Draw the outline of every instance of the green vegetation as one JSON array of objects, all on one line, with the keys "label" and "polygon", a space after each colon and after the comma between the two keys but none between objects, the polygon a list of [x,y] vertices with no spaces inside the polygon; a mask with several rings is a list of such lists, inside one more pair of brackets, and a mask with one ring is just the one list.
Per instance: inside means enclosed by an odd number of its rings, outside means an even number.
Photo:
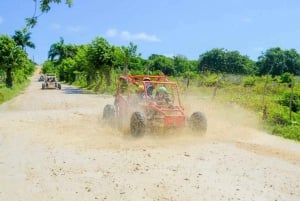
[{"label": "green vegetation", "polygon": [[1,104],[6,101],[10,100],[21,93],[27,87],[29,83],[29,80],[26,80],[21,83],[15,84],[12,88],[8,88],[0,84],[0,104]]},{"label": "green vegetation", "polygon": [[[300,82],[298,81],[294,84],[294,88],[292,89],[290,84],[282,82],[281,76],[270,77],[264,76],[235,76],[226,74],[221,76],[216,74],[209,74],[205,75],[199,76],[198,80],[194,81],[191,89],[195,94],[198,91],[204,91],[214,98],[215,101],[237,104],[242,106],[256,113],[265,129],[267,129],[270,133],[294,140],[300,141]],[[213,79],[216,83],[217,77],[222,77],[217,89],[215,92],[215,86],[211,85]],[[269,80],[267,84],[265,82]]]}]

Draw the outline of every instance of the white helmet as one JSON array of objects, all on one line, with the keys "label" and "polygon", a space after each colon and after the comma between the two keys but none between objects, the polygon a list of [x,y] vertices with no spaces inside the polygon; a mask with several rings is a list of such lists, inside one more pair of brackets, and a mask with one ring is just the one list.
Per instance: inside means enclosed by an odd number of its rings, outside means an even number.
[{"label": "white helmet", "polygon": [[158,90],[158,91],[163,92],[167,92],[166,88],[162,86],[163,87],[159,87]]}]

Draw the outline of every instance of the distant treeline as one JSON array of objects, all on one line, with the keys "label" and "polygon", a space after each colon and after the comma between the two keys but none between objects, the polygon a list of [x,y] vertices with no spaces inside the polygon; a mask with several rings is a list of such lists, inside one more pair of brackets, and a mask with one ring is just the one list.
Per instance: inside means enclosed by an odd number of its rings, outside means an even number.
[{"label": "distant treeline", "polygon": [[109,44],[105,38],[97,37],[89,44],[79,45],[65,44],[62,37],[59,42],[52,44],[48,53],[48,60],[43,64],[43,72],[55,71],[59,76],[61,80],[71,83],[75,82],[79,78],[88,85],[95,81],[102,82],[107,86],[111,86],[112,79],[111,74],[116,73],[147,74],[158,74],[160,71],[169,76],[192,76],[199,73],[208,71],[214,73],[226,73],[244,75],[281,75],[286,72],[295,75],[300,75],[300,55],[295,49],[283,50],[279,47],[267,49],[256,61],[251,60],[248,56],[242,55],[237,51],[231,51],[221,48],[216,48],[199,55],[199,60],[190,60],[183,55],[177,55],[172,57],[168,57],[163,55],[153,54],[147,59],[142,58],[141,54],[137,52],[138,47],[131,42],[128,47],[119,47]]},{"label": "distant treeline", "polygon": [[[190,77],[204,72],[237,74],[242,75],[281,75],[285,73],[296,75],[300,75],[300,55],[295,49],[283,50],[279,47],[271,48],[267,50],[259,56],[257,61],[253,61],[247,55],[242,55],[237,51],[231,51],[221,48],[216,48],[199,55],[199,60],[190,60],[183,55],[178,55],[171,57],[157,54],[153,54],[145,60],[137,50],[138,46],[130,42],[127,47],[123,46],[120,47],[109,44],[107,40],[101,37],[96,37],[91,43],[79,45],[65,44],[62,38],[57,42],[50,46],[48,54],[48,60],[43,63],[43,73],[51,72],[55,73],[59,76],[60,80],[69,83],[79,82],[79,85],[88,86],[94,83],[108,87],[112,86],[113,74],[129,73],[134,74],[158,74],[160,71],[169,76],[177,76]],[[24,44],[24,38],[30,39],[30,33],[18,33],[16,32],[14,36],[0,35],[0,83],[5,82],[5,86],[11,87],[13,82],[22,80],[32,73],[33,69],[33,64],[29,59],[25,49],[26,46],[33,45],[28,42]]]}]

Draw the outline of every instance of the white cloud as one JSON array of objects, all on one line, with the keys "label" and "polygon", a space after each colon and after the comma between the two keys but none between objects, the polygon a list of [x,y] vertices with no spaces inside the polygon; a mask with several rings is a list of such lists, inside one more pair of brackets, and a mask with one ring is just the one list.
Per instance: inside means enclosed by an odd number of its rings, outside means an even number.
[{"label": "white cloud", "polygon": [[106,35],[109,37],[115,37],[120,38],[124,40],[139,40],[151,42],[158,42],[161,40],[155,35],[153,35],[142,32],[140,33],[131,33],[128,31],[119,31],[115,29],[109,29],[108,31],[107,29]]},{"label": "white cloud", "polygon": [[108,37],[112,37],[112,38],[117,36],[117,30],[115,29],[110,29],[108,30],[107,30],[106,34]]},{"label": "white cloud", "polygon": [[1,25],[4,21],[4,20],[0,15],[0,23]]}]

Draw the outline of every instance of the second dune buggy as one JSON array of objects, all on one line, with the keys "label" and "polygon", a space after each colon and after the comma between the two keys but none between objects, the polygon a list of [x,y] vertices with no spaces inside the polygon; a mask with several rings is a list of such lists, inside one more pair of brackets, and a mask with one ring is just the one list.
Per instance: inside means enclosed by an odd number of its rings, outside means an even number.
[{"label": "second dune buggy", "polygon": [[49,88],[55,89],[59,89],[59,90],[61,89],[61,85],[57,80],[56,76],[51,74],[48,74],[44,76],[44,79],[42,85],[42,89],[51,89]]}]

